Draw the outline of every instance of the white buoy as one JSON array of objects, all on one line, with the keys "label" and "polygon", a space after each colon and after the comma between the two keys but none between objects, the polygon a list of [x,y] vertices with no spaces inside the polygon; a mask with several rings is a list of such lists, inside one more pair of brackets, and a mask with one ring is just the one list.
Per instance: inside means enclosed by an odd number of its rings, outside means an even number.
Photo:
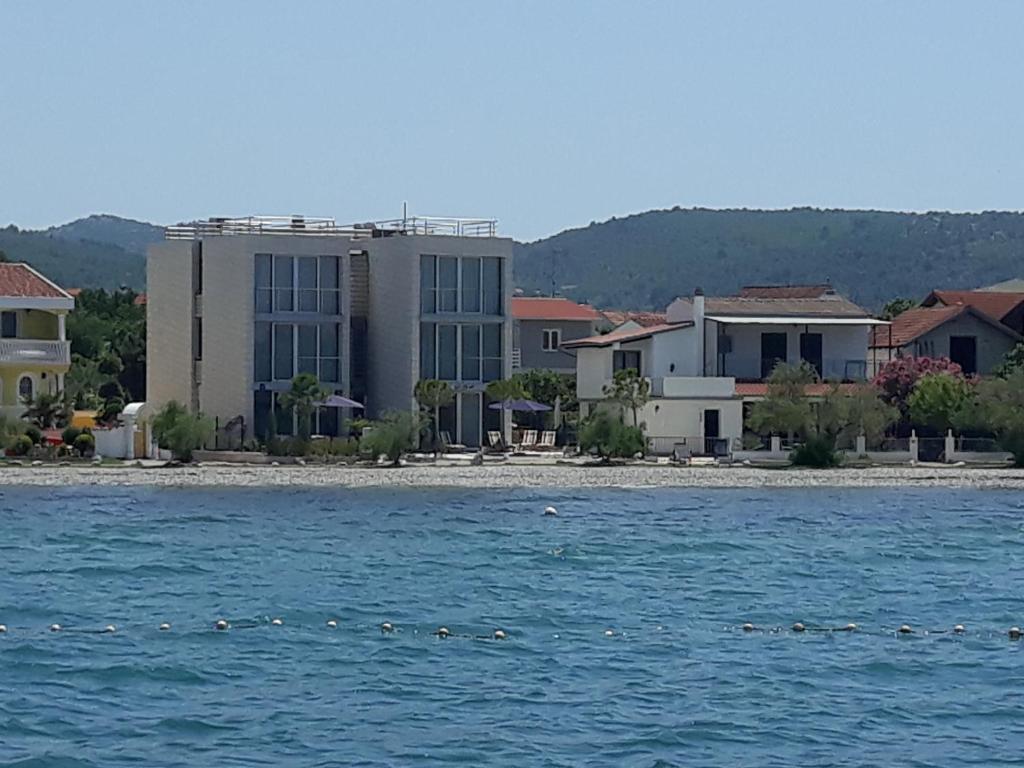
[{"label": "white buoy", "polygon": [[159,624],[159,630],[162,631],[166,631],[171,629],[171,624],[166,622]]},{"label": "white buoy", "polygon": [[807,629],[804,624],[800,622],[797,622],[792,625],[792,630],[795,632],[803,632]]},{"label": "white buoy", "polygon": [[496,640],[503,640],[508,638],[506,632],[501,629],[496,629],[493,634],[493,638]]},{"label": "white buoy", "polygon": [[1013,640],[1017,640],[1021,639],[1022,633],[1021,628],[1014,626],[1009,629],[1008,634],[1009,638]]},{"label": "white buoy", "polygon": [[326,623],[326,626],[331,629],[335,629],[338,625],[337,621],[333,619],[329,619]]},{"label": "white buoy", "polygon": [[3,624],[0,624],[0,634],[8,632],[7,631],[7,626]]},{"label": "white buoy", "polygon": [[218,619],[215,623],[214,628],[220,631],[224,631],[228,629],[230,625],[226,620],[222,619]]},{"label": "white buoy", "polygon": [[753,624],[749,623],[746,623],[742,625],[742,630],[745,632],[750,632],[754,631],[755,628]]},{"label": "white buoy", "polygon": [[909,634],[913,633],[912,628],[906,624],[902,624],[898,629],[899,634]]},{"label": "white buoy", "polygon": [[552,506],[546,506],[543,512],[544,516],[557,516],[558,512],[556,508]]},{"label": "white buoy", "polygon": [[603,634],[607,637],[611,637],[615,634],[613,630],[611,629],[606,629]]},{"label": "white buoy", "polygon": [[440,638],[444,639],[449,637],[451,633],[449,629],[444,626],[438,628],[435,634]]},{"label": "white buoy", "polygon": [[103,632],[106,633],[112,633],[116,632],[116,626],[112,624],[109,624],[104,627]]},{"label": "white buoy", "polygon": [[389,622],[382,623],[380,628],[382,633],[390,633],[394,631],[393,625]]},{"label": "white buoy", "polygon": [[50,625],[49,630],[52,632],[57,632],[61,631],[62,628],[60,624],[56,623]]},{"label": "white buoy", "polygon": [[273,618],[271,621],[271,625],[276,626],[282,626],[284,621],[280,618]]},{"label": "white buoy", "polygon": [[855,631],[859,628],[858,627],[855,623],[848,623],[845,627],[846,632],[847,631]]},{"label": "white buoy", "polygon": [[956,634],[962,634],[965,632],[965,628],[963,624],[958,624],[954,626],[953,631]]}]

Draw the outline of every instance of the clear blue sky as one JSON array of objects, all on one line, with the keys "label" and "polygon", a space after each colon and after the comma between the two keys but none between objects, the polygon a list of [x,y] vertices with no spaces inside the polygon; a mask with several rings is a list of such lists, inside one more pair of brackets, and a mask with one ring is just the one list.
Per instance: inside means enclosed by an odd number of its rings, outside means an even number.
[{"label": "clear blue sky", "polygon": [[404,199],[417,214],[497,217],[503,233],[527,240],[616,215],[672,205],[722,207],[842,206],[910,210],[1021,209],[1024,190],[1023,2],[853,2],[682,2],[525,1],[507,2],[60,2],[1,0],[0,5],[0,223],[39,228],[98,211],[165,223],[197,217],[265,213],[328,215],[344,221],[397,216]]}]

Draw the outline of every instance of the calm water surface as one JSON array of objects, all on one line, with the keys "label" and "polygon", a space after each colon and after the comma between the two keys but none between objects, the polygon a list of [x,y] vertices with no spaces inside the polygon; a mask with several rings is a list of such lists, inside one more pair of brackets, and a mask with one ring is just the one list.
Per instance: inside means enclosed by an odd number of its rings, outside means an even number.
[{"label": "calm water surface", "polygon": [[[0,766],[394,765],[639,766],[1024,764],[1024,644],[1006,640],[1006,627],[1023,623],[1024,499],[1017,493],[935,490],[686,491],[186,490],[5,489],[0,496],[0,620],[11,630],[0,638]],[[740,624],[787,628],[796,619],[811,625],[860,624],[857,634],[743,633]],[[934,629],[965,623],[969,635],[892,636],[892,629],[903,622]],[[116,635],[46,632],[50,622],[87,630],[117,624]],[[218,634],[209,627],[219,616],[259,625]],[[459,636],[442,642],[429,633],[443,623]],[[509,631],[507,641],[482,640],[497,626]],[[376,627],[386,619],[399,629],[386,637]],[[560,508],[557,519],[539,514],[549,502]]]}]

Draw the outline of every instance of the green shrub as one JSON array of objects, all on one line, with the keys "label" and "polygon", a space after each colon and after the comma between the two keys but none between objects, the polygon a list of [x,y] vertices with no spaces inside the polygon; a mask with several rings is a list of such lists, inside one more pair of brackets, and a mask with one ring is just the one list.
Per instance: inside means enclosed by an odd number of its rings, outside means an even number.
[{"label": "green shrub", "polygon": [[382,455],[386,457],[396,465],[403,454],[414,449],[418,443],[423,424],[420,414],[403,411],[385,413],[381,420],[374,422],[370,430],[360,441],[360,450],[375,459]]},{"label": "green shrub", "polygon": [[42,440],[42,432],[36,425],[28,425],[23,434],[30,439],[32,445],[38,445]]},{"label": "green shrub", "polygon": [[790,461],[797,466],[820,468],[837,467],[840,462],[840,456],[834,449],[834,444],[831,439],[821,436],[811,436],[804,443],[796,447],[790,454]]},{"label": "green shrub", "polygon": [[62,431],[62,440],[65,445],[73,446],[77,437],[83,433],[83,431],[77,427],[69,426]]},{"label": "green shrub", "polygon": [[77,436],[73,442],[73,446],[79,455],[86,456],[93,454],[95,450],[95,439],[92,434],[82,433]]},{"label": "green shrub", "polygon": [[193,415],[183,405],[171,400],[155,416],[152,423],[152,431],[160,448],[171,451],[177,459],[186,462],[191,460],[193,451],[199,448],[212,437],[214,430],[213,421],[199,414]]},{"label": "green shrub", "polygon": [[25,456],[31,451],[34,445],[33,440],[26,434],[17,436],[13,441],[10,450],[13,455],[20,456]]},{"label": "green shrub", "polygon": [[267,453],[272,456],[289,457],[299,457],[307,455],[309,451],[309,443],[301,438],[295,437],[276,437],[271,439],[267,446]]},{"label": "green shrub", "polygon": [[351,438],[335,438],[314,441],[309,448],[308,454],[314,456],[324,458],[330,456],[355,456],[358,452],[358,441]]},{"label": "green shrub", "polygon": [[578,439],[582,452],[595,454],[604,459],[617,458],[631,458],[638,454],[645,454],[646,442],[642,429],[638,427],[626,425],[605,411],[601,411],[584,421],[579,430]]}]

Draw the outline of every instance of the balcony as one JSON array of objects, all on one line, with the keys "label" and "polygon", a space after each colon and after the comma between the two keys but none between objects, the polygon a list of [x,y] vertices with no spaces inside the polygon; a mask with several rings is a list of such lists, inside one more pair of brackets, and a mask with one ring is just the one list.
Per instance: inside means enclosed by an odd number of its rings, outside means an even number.
[{"label": "balcony", "polygon": [[[763,359],[758,356],[740,356],[729,354],[718,364],[719,376],[729,376],[741,381],[762,381],[768,377],[778,361]],[[868,367],[866,359],[825,358],[821,362],[819,373],[821,379],[825,381],[850,382],[864,381],[867,377]],[[799,361],[789,361],[794,364]]]},{"label": "balcony", "polygon": [[70,365],[70,341],[53,341],[18,339],[1,339],[0,344],[0,364],[39,365],[53,365],[57,366]]}]

